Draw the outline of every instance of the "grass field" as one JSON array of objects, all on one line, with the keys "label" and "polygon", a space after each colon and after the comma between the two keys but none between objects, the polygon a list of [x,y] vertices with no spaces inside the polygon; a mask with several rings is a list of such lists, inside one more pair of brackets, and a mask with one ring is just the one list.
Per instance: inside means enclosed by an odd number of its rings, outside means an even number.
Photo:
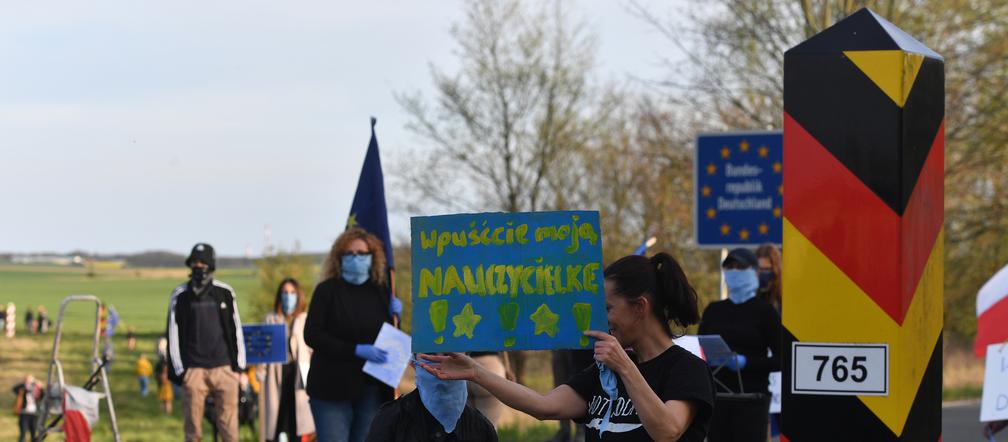
[{"label": "grass field", "polygon": [[[137,382],[133,372],[136,359],[142,351],[154,362],[156,340],[164,329],[170,291],[187,277],[186,269],[100,269],[92,276],[83,268],[10,266],[0,266],[0,303],[14,302],[17,308],[17,336],[12,339],[0,338],[0,403],[8,412],[0,413],[0,441],[17,440],[17,419],[9,411],[14,399],[10,388],[21,380],[25,374],[31,373],[44,382],[52,347],[53,329],[43,335],[25,334],[23,322],[25,307],[30,306],[34,312],[40,304],[44,306],[55,324],[62,298],[72,294],[94,294],[116,309],[122,319],[113,341],[116,356],[109,374],[120,431],[123,441],[176,441],[182,439],[181,401],[176,397],[174,413],[167,416],[158,410],[155,382],[151,382],[152,394],[145,398],[139,396]],[[93,304],[74,303],[67,310],[60,356],[69,385],[82,385],[90,373],[90,342],[95,312]],[[250,311],[247,295],[259,284],[253,269],[238,270],[222,269],[217,272],[217,278],[233,286],[237,294],[240,311]],[[500,429],[501,440],[545,440],[556,426],[539,424],[526,417],[513,420],[514,424]],[[540,391],[550,387],[549,366],[544,364],[549,354],[542,353],[532,358],[529,369],[529,384]],[[100,421],[94,431],[94,441],[112,440],[107,411],[103,404]],[[129,351],[126,346],[126,327],[134,327],[138,337],[137,350]],[[240,433],[243,441],[258,440],[247,428]],[[243,317],[244,322],[257,322],[259,318]],[[46,440],[63,440],[58,435]],[[205,427],[204,434],[209,438],[209,430]]]},{"label": "grass field", "polygon": [[[36,312],[39,305],[45,306],[54,324],[63,298],[71,294],[94,294],[116,309],[122,320],[113,341],[116,356],[109,375],[121,434],[126,441],[178,441],[182,434],[181,402],[177,400],[172,416],[159,412],[155,393],[141,399],[133,371],[135,362],[140,352],[146,353],[152,362],[156,360],[155,351],[156,340],[165,327],[169,295],[172,288],[187,278],[185,269],[174,270],[154,269],[117,269],[99,270],[91,277],[83,268],[0,266],[0,303],[14,302],[17,308],[17,337],[0,343],[0,385],[5,408],[14,402],[10,388],[29,372],[44,381],[52,348],[53,330],[42,336],[24,333],[23,316],[27,306]],[[73,303],[67,307],[60,357],[69,384],[82,385],[90,373],[91,331],[94,323],[95,308],[93,304]],[[242,293],[248,293],[257,282],[252,270],[220,270],[217,278],[232,285],[238,294],[239,310],[244,309]],[[17,440],[17,418],[8,413],[0,413],[0,440]],[[99,424],[94,430],[94,441],[112,440],[107,411],[103,407]],[[127,351],[125,335],[127,326],[135,327],[138,337],[138,345],[135,351]],[[243,429],[243,440],[255,440],[251,432]],[[57,437],[46,440],[62,440]]]}]

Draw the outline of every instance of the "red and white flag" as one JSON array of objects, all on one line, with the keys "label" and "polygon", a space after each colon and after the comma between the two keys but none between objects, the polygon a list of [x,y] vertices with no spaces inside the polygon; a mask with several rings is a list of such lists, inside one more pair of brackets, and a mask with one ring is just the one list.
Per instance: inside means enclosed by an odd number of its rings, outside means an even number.
[{"label": "red and white flag", "polygon": [[63,428],[66,442],[89,442],[91,438],[91,429],[98,420],[99,416],[99,401],[105,395],[98,393],[94,393],[79,387],[65,386],[63,398],[64,420]]},{"label": "red and white flag", "polygon": [[1005,342],[1008,338],[1008,265],[1000,270],[988,281],[982,286],[977,296],[977,316],[978,320],[975,344],[975,354],[979,357],[984,357],[989,344]]}]

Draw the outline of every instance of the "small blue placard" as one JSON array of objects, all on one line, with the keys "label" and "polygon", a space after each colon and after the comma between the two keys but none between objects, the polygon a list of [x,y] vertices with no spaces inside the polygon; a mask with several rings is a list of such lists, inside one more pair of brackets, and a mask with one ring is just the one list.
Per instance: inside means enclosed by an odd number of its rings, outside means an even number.
[{"label": "small blue placard", "polygon": [[242,326],[244,338],[247,365],[267,363],[287,363],[287,349],[286,326],[282,324],[247,324]]},{"label": "small blue placard", "polygon": [[601,236],[598,211],[568,211],[564,212],[500,213],[464,214],[411,218],[412,252],[413,352],[447,352],[579,348],[591,348],[593,341],[582,334],[586,330],[608,331],[604,297]]},{"label": "small blue placard", "polygon": [[727,248],[758,245],[766,243],[782,244],[782,214],[783,139],[781,131],[699,135],[697,142],[694,177],[696,241],[700,247],[717,248]]}]

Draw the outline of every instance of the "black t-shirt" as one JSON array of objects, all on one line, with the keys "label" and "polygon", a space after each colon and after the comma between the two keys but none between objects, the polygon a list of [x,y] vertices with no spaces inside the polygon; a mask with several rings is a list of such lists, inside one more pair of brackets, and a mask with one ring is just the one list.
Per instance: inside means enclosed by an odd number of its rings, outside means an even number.
[{"label": "black t-shirt", "polygon": [[221,322],[220,311],[226,307],[222,304],[219,305],[207,289],[200,294],[193,294],[192,300],[189,305],[190,311],[188,326],[182,333],[183,363],[188,367],[212,368],[231,365],[230,355],[225,338],[224,326]]},{"label": "black t-shirt", "polygon": [[[710,418],[713,410],[714,392],[712,377],[706,363],[683,348],[674,345],[667,350],[651,360],[636,365],[650,387],[663,402],[671,400],[691,401],[695,408],[695,417],[679,441],[702,442],[706,436]],[[569,379],[566,383],[589,404],[584,421],[586,427],[585,442],[605,440],[607,442],[652,441],[644,428],[622,381],[617,374],[618,396],[612,408],[609,426],[601,439],[599,433],[599,425],[608,408],[610,397],[602,390],[598,367],[594,364]]]}]

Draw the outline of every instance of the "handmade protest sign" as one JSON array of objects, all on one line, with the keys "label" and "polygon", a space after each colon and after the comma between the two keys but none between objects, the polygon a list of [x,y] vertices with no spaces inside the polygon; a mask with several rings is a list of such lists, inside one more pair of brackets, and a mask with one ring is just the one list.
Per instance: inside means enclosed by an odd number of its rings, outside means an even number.
[{"label": "handmade protest sign", "polygon": [[462,214],[411,218],[412,254],[413,352],[480,351],[573,348],[589,348],[592,341],[581,333],[587,330],[607,330],[601,254],[601,235],[598,212],[591,211]]},{"label": "handmade protest sign", "polygon": [[980,422],[987,422],[1008,419],[1008,344],[999,343],[988,345],[986,352],[986,362],[980,416]]}]

